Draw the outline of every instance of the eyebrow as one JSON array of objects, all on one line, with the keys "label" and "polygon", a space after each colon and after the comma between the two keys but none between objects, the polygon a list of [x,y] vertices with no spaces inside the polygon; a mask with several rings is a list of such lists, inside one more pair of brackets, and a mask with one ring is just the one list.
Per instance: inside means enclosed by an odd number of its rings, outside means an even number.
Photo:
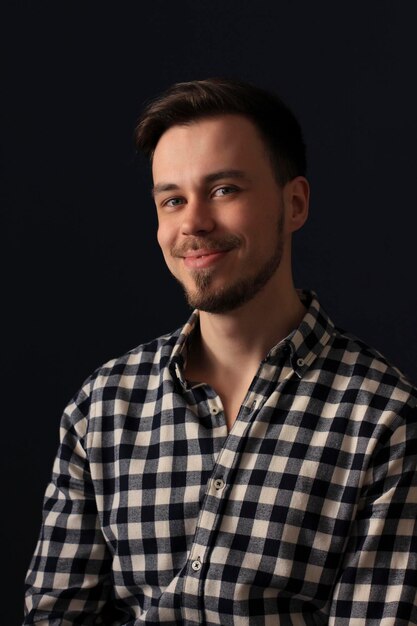
[{"label": "eyebrow", "polygon": [[[216,172],[211,173],[207,175],[203,178],[205,184],[213,183],[219,180],[226,179],[244,179],[248,180],[247,174],[243,170],[231,169],[223,170]],[[174,183],[165,183],[161,182],[163,183],[158,183],[152,188],[151,192],[153,197],[157,194],[164,192],[178,190],[179,186]]]}]

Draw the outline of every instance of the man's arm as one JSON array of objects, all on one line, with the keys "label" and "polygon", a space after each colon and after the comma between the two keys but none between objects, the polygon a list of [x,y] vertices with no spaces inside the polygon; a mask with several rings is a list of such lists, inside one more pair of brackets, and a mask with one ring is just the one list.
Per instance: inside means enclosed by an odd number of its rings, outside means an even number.
[{"label": "man's arm", "polygon": [[331,608],[329,624],[337,626],[354,626],[367,625],[398,626],[417,623],[417,409],[407,407],[407,412],[395,429],[388,433],[386,439],[376,452],[372,465],[367,472],[366,485],[358,509],[341,576],[337,583]]},{"label": "man's arm", "polygon": [[101,532],[85,443],[89,409],[88,384],[64,413],[61,426],[61,441],[57,457],[54,464],[52,479],[45,493],[43,521],[40,536],[27,576],[27,587],[24,624],[49,624],[64,625],[96,623],[97,616],[104,611],[110,592],[110,578],[111,558]]}]

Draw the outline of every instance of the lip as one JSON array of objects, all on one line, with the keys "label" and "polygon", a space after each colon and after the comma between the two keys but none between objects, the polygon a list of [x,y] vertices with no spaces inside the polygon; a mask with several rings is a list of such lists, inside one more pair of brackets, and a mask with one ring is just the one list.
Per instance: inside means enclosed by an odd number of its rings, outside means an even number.
[{"label": "lip", "polygon": [[228,253],[228,250],[215,250],[217,251],[200,249],[187,252],[183,257],[184,263],[188,268],[193,269],[206,268],[211,266],[218,262],[222,258]]}]

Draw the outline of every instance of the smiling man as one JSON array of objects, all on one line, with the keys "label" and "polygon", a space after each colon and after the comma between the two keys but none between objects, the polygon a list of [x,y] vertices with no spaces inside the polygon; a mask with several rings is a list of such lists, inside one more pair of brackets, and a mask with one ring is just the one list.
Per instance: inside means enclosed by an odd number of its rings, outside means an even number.
[{"label": "smiling man", "polygon": [[145,108],[136,130],[137,146],[151,158],[154,196],[158,217],[158,241],[170,272],[182,285],[193,314],[183,328],[139,347],[97,369],[63,413],[61,444],[46,497],[41,536],[28,574],[25,624],[133,624],[266,626],[278,624],[392,625],[417,624],[416,589],[417,450],[416,389],[378,353],[333,325],[314,292],[295,290],[292,274],[291,239],[308,217],[309,190],[302,133],[293,114],[276,95],[237,81],[214,79],[176,84]]}]

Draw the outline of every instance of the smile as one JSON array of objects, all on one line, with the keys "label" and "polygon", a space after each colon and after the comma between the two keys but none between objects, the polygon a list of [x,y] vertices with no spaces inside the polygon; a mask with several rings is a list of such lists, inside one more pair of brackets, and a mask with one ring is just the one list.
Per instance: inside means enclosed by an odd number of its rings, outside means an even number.
[{"label": "smile", "polygon": [[185,266],[191,269],[201,269],[210,267],[214,265],[222,258],[227,254],[228,250],[220,251],[211,251],[199,250],[197,251],[191,251],[184,256],[183,257],[184,262]]}]

